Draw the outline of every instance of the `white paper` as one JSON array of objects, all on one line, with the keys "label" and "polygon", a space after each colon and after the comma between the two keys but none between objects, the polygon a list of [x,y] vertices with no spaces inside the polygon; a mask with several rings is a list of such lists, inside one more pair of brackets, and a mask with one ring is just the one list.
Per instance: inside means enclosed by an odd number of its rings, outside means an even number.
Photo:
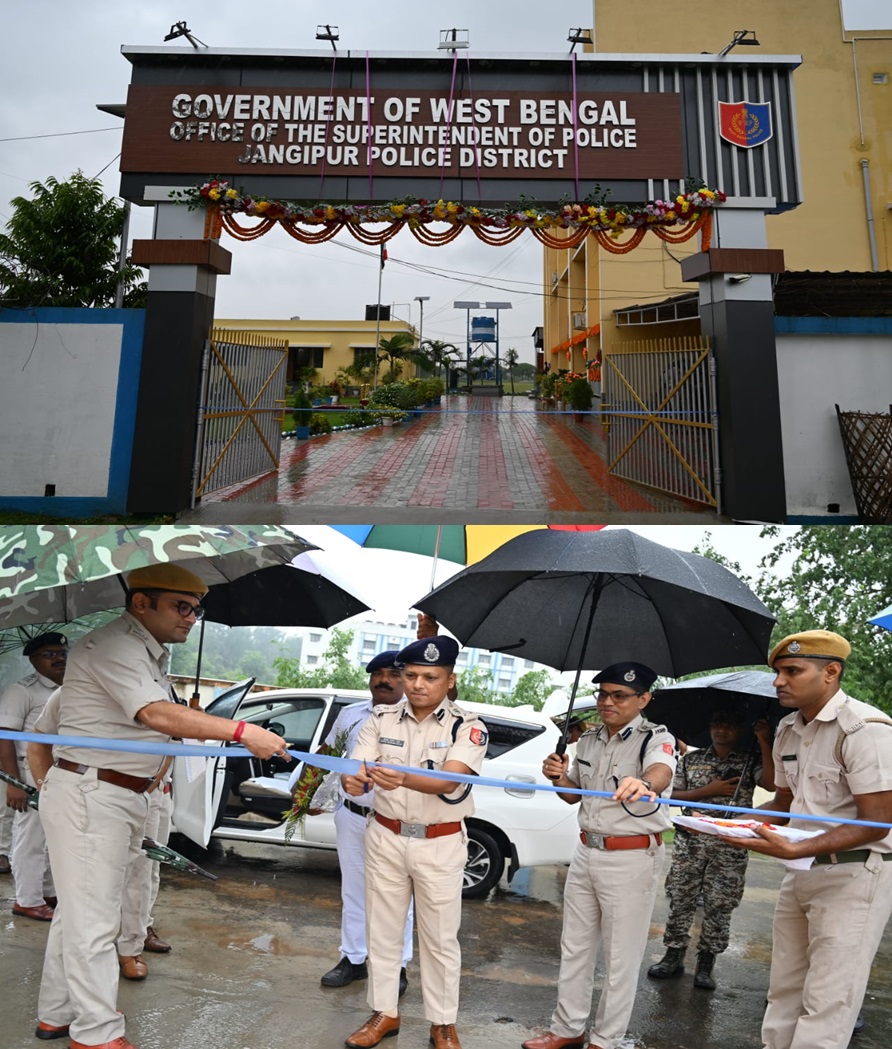
[{"label": "white paper", "polygon": [[[707,816],[679,816],[671,816],[673,823],[688,829],[716,836],[720,835],[733,838],[755,838],[759,836],[753,828],[761,826],[790,840],[796,842],[817,836],[824,832],[805,830],[745,819],[737,820],[719,819]],[[809,870],[815,861],[813,856],[794,859],[778,859],[786,868],[792,870]]]}]

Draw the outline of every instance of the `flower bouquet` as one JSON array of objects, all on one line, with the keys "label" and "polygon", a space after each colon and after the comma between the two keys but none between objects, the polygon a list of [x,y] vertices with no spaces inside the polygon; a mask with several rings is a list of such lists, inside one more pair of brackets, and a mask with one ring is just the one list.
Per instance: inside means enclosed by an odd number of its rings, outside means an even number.
[{"label": "flower bouquet", "polygon": [[[298,829],[302,831],[306,817],[312,812],[323,811],[332,803],[330,798],[323,808],[321,798],[317,805],[317,794],[330,775],[334,775],[337,779],[337,774],[306,762],[303,770],[293,790],[291,808],[282,812],[285,819],[285,840],[288,844]],[[345,729],[337,735],[332,745],[323,745],[318,753],[342,758],[345,754],[349,731]],[[336,791],[332,797],[336,804]]]}]

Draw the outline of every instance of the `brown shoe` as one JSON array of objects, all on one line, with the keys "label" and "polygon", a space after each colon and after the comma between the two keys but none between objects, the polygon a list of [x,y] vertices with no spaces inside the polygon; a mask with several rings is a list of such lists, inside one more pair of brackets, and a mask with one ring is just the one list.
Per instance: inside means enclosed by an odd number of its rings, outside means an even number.
[{"label": "brown shoe", "polygon": [[457,1035],[456,1029],[454,1024],[436,1024],[431,1026],[430,1033],[430,1043],[437,1049],[461,1049],[461,1045]]},{"label": "brown shoe", "polygon": [[24,907],[15,902],[12,909],[13,914],[41,921],[52,921],[54,912],[52,908],[44,904],[36,907]]},{"label": "brown shoe", "polygon": [[400,1027],[400,1017],[387,1017],[383,1012],[375,1012],[362,1026],[345,1040],[345,1045],[354,1049],[370,1049],[380,1043],[383,1038],[390,1037],[398,1034]]},{"label": "brown shoe", "polygon": [[171,945],[162,940],[158,937],[154,927],[147,927],[147,932],[144,943],[144,950],[153,953],[167,953],[171,951]]},{"label": "brown shoe", "polygon": [[146,978],[149,972],[148,967],[141,954],[134,956],[119,956],[119,963],[121,971],[121,975],[126,979],[131,980],[141,980]]},{"label": "brown shoe", "polygon": [[128,1041],[125,1037],[121,1036],[109,1042],[103,1043],[99,1045],[89,1045],[78,1042],[72,1039],[69,1045],[69,1049],[138,1049]]},{"label": "brown shoe", "polygon": [[528,1040],[522,1043],[523,1049],[584,1049],[586,1042],[585,1033],[575,1037],[563,1038],[549,1031],[542,1036]]},{"label": "brown shoe", "polygon": [[38,1039],[47,1040],[56,1039],[68,1035],[69,1031],[69,1025],[56,1026],[48,1024],[42,1021],[39,1021],[35,1030],[35,1035]]}]

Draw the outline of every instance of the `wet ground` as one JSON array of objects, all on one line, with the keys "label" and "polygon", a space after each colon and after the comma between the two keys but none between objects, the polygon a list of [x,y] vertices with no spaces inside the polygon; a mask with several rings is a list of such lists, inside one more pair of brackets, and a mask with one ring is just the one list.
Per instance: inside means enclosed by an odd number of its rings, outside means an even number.
[{"label": "wet ground", "polygon": [[446,513],[459,513],[463,522],[470,511],[502,522],[508,513],[521,524],[525,514],[537,523],[610,522],[719,523],[714,510],[627,482],[608,472],[605,438],[596,412],[579,415],[536,410],[536,402],[523,397],[492,398],[444,397],[443,408],[429,411],[396,427],[377,426],[304,440],[284,440],[278,474],[208,494],[197,509],[181,516],[183,522],[286,523],[298,514],[304,523],[348,520],[344,512],[358,513],[367,522],[373,509],[392,520],[394,509],[409,511],[412,522],[444,523]]},{"label": "wet ground", "polygon": [[[168,956],[147,956],[151,974],[143,983],[121,983],[118,1006],[128,1015],[127,1035],[141,1049],[335,1049],[368,1015],[364,982],[339,990],[321,989],[319,978],[338,958],[339,897],[337,863],[333,853],[228,842],[226,850],[198,860],[220,876],[216,883],[165,869],[156,916],[160,933],[175,946]],[[465,902],[462,933],[463,969],[459,1031],[465,1049],[512,1049],[547,1025],[554,1004],[564,868],[522,870],[510,888],[504,884],[487,900]],[[662,954],[661,936],[667,901],[659,896],[628,1039],[621,1049],[757,1049],[770,955],[772,909],[782,871],[772,859],[752,858],[746,893],[733,925],[734,943],[715,968],[720,987],[714,994],[693,989],[690,975],[663,982],[648,980],[643,970]],[[46,925],[10,915],[10,879],[0,880],[4,918],[0,935],[0,983],[5,997],[0,1019],[0,1049],[33,1049],[35,1011]],[[888,930],[874,967],[864,1011],[868,1027],[852,1044],[858,1049],[886,1049],[892,1039],[892,930]],[[399,1036],[386,1042],[388,1049],[425,1049],[429,1026],[423,1017],[417,963],[409,968],[410,987],[401,1004],[403,1021]]]}]

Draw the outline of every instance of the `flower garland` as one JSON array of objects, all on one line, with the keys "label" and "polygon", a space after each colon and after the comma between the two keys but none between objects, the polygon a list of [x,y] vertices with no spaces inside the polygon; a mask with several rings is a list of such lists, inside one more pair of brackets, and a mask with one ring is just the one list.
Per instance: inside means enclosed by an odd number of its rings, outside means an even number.
[{"label": "flower garland", "polygon": [[[306,817],[313,808],[313,798],[331,771],[313,765],[308,761],[293,791],[291,808],[282,812],[285,819],[285,843],[289,843],[298,829],[303,832]],[[345,754],[349,731],[345,730],[337,734],[333,745],[320,747],[319,753],[339,757]]]},{"label": "flower garland", "polygon": [[[468,206],[452,201],[407,198],[383,204],[362,205],[319,203],[309,205],[248,195],[219,179],[211,179],[199,186],[173,191],[170,196],[192,209],[207,208],[206,237],[217,239],[224,229],[236,239],[253,240],[280,224],[290,235],[305,243],[322,243],[345,227],[355,238],[368,245],[381,245],[407,227],[420,242],[433,246],[448,243],[467,228],[486,244],[507,245],[528,229],[548,248],[571,248],[580,245],[587,236],[595,236],[606,250],[623,254],[638,245],[649,229],[668,242],[683,242],[702,229],[705,251],[709,244],[712,211],[727,200],[724,192],[695,186],[669,200],[657,200],[641,206],[609,205],[602,200],[564,204],[549,210],[523,198],[518,204],[503,208]],[[236,218],[243,215],[261,220],[254,226],[244,226]],[[372,231],[366,226],[385,223],[386,229]],[[432,224],[446,224],[446,230],[432,230]]]}]

